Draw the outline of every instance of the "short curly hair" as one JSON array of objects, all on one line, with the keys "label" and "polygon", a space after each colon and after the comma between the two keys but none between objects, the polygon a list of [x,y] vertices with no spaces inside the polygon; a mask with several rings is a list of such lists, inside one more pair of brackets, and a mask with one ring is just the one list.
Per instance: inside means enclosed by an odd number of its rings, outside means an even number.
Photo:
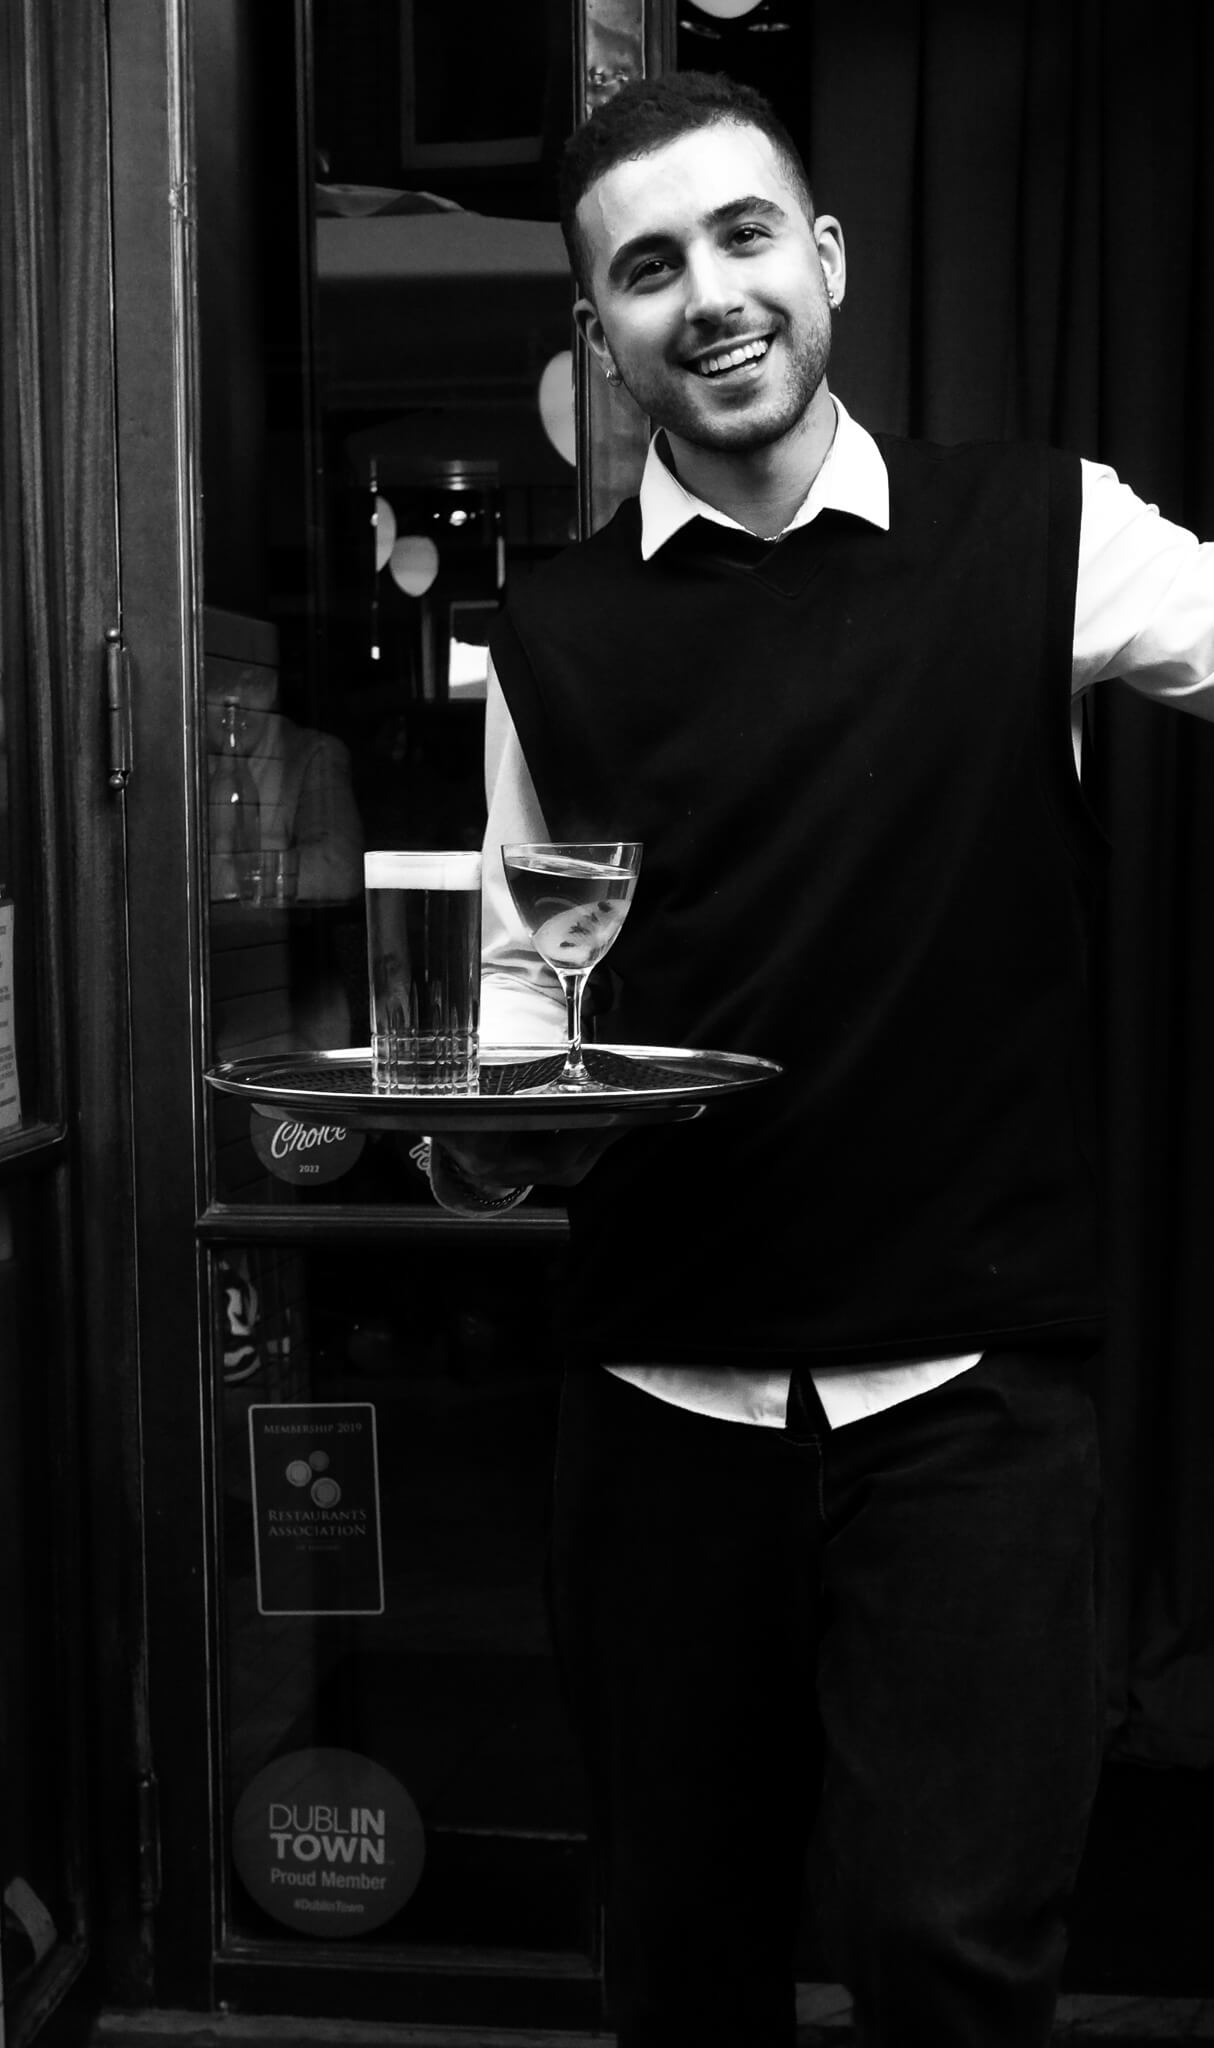
[{"label": "short curly hair", "polygon": [[813,203],[808,175],[796,144],[768,101],[754,89],[718,74],[687,70],[628,83],[595,110],[572,134],[565,146],[559,174],[560,222],[572,270],[583,288],[589,283],[588,254],[576,219],[578,205],[593,185],[617,164],[645,156],[682,136],[713,125],[729,124],[754,127],[767,136],[788,171],[812,223]]}]

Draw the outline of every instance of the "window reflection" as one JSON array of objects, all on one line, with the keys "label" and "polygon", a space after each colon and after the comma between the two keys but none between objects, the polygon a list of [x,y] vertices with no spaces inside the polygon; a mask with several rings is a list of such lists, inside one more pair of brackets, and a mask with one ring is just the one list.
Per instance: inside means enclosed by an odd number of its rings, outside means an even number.
[{"label": "window reflection", "polygon": [[19,671],[15,663],[0,668],[0,1141],[34,1119],[38,1111],[37,1012],[39,951],[35,941],[41,906],[37,898],[33,855],[37,830],[33,777],[28,771],[24,728],[28,708],[13,686]]},{"label": "window reflection", "polygon": [[[356,798],[350,748],[333,732],[290,718],[279,707],[278,635],[270,624],[209,608],[205,616],[205,731],[208,791],[212,1043],[217,1058],[331,1049],[351,1044],[365,1008],[362,891],[363,823]],[[231,1119],[220,1126],[226,1141]]]},{"label": "window reflection", "polygon": [[[296,856],[289,889],[277,899],[307,904],[342,903],[362,893],[363,830],[354,799],[349,749],[333,735],[298,725],[276,709],[278,682],[273,673],[244,667],[235,678],[212,667],[207,677],[207,737],[209,782],[213,798],[225,759],[225,705],[234,707],[229,721],[240,760],[248,765],[259,849],[291,852]],[[211,817],[212,897],[242,896],[245,877],[224,866],[221,823]]]},{"label": "window reflection", "polygon": [[481,0],[360,10],[357,27],[335,0],[316,0],[315,25],[317,395],[322,434],[328,569],[324,606],[332,672],[340,675],[355,757],[355,787],[370,845],[476,847],[485,822],[481,781],[485,647],[493,615],[512,581],[576,536],[576,493],[572,423],[570,284],[557,218],[555,165],[569,124],[570,11],[560,7],[503,10]]},{"label": "window reflection", "polygon": [[[357,9],[313,0],[311,73],[299,72],[295,143],[239,157],[240,178],[203,126],[200,163],[203,472],[206,502],[206,731],[211,1059],[322,1052],[368,1042],[361,858],[365,848],[479,848],[484,830],[483,743],[488,633],[511,586],[576,537],[570,282],[556,214],[556,164],[570,121],[571,9],[504,10],[480,0],[409,6],[377,0]],[[288,1205],[317,1200],[428,1202],[425,1179],[392,1142],[373,1136],[338,1185],[313,1191],[265,1173],[238,1108],[212,1101],[216,1197]],[[247,93],[285,94],[257,17],[244,29]],[[311,189],[289,191],[288,167],[312,156]],[[238,848],[235,821],[243,809],[256,817]]]}]

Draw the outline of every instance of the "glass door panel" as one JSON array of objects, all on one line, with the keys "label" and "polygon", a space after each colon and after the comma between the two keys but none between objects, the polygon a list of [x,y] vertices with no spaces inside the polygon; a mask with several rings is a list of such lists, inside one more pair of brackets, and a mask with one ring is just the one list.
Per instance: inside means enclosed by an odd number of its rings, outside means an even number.
[{"label": "glass door panel", "polygon": [[[198,50],[201,451],[206,518],[202,701],[209,1061],[368,1044],[362,857],[367,848],[479,848],[484,830],[483,753],[488,629],[509,588],[577,535],[571,289],[555,208],[555,160],[573,116],[571,10],[312,2],[293,52],[249,9],[221,53]],[[222,1957],[314,1971],[354,1962],[389,1983],[473,1956],[515,1979],[519,2021],[558,2010],[525,2000],[527,1978],[582,1985],[566,2016],[596,2011],[597,1913],[580,1770],[560,1702],[543,1605],[544,1553],[561,1369],[547,1318],[563,1247],[563,1212],[540,1195],[518,1217],[467,1226],[437,1211],[408,1137],[351,1132],[311,1150],[237,1100],[208,1091],[209,1199],[201,1230],[211,1319],[205,1358],[215,1448],[221,1791],[219,1887]],[[204,114],[236,108],[222,150]],[[242,439],[223,429],[235,414],[262,424]],[[393,2013],[433,2015],[402,1991]]]},{"label": "glass door panel", "polygon": [[[240,1943],[363,1933],[402,1951],[446,1947],[592,1952],[582,1783],[558,1697],[543,1608],[543,1557],[560,1373],[542,1318],[552,1255],[511,1245],[472,1260],[459,1244],[394,1253],[337,1244],[308,1251],[262,1243],[216,1247],[212,1255],[218,1416],[224,1470],[223,1549],[228,1797],[235,1868],[228,1895],[231,1936]],[[414,1809],[410,1842],[389,1830],[386,1887],[345,1882],[350,1869],[384,1877],[384,1863],[363,1862],[347,1821],[358,1803],[322,1788],[344,1782],[320,1770],[305,1797],[282,1786],[316,1754],[350,1753],[386,1773]]]}]

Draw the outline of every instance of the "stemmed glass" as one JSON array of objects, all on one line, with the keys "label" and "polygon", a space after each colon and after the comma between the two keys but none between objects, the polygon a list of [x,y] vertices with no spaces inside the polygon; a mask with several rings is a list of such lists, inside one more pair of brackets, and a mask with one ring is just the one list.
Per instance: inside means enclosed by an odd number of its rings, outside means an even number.
[{"label": "stemmed glass", "polygon": [[643,851],[639,842],[558,842],[503,845],[503,867],[513,902],[536,950],[560,979],[566,1002],[568,1043],[564,1064],[558,1076],[535,1093],[581,1093],[602,1088],[587,1072],[582,1056],[581,1015],[583,992],[589,973],[607,953],[618,934],[631,903]]}]

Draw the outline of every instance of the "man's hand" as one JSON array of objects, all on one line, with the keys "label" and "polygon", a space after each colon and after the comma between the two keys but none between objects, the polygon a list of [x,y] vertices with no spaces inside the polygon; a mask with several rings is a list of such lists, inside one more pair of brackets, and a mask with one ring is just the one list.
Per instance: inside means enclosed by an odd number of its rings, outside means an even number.
[{"label": "man's hand", "polygon": [[447,1135],[432,1141],[433,1152],[452,1161],[458,1173],[489,1198],[510,1188],[530,1184],[575,1186],[584,1178],[609,1146],[625,1133],[618,1127],[580,1131],[492,1134],[470,1134],[456,1138]]}]

